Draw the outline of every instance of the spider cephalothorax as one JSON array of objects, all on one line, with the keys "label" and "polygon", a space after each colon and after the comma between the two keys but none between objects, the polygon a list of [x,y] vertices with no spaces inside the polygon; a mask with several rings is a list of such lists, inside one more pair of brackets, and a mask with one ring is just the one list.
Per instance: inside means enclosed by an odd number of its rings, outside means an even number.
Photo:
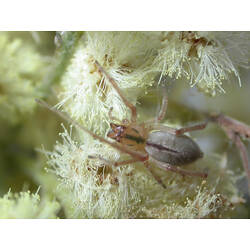
[{"label": "spider cephalothorax", "polygon": [[111,130],[108,132],[107,136],[112,139],[116,140],[118,142],[126,145],[130,147],[135,146],[140,147],[140,145],[145,144],[145,139],[143,138],[143,134],[142,136],[137,129],[131,126],[122,125],[118,124],[110,123]]}]

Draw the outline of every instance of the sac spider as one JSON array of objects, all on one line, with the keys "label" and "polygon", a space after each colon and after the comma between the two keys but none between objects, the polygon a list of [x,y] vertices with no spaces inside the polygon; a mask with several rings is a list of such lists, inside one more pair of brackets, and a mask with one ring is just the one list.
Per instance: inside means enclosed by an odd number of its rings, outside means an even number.
[{"label": "sac spider", "polygon": [[108,132],[107,136],[115,141],[114,143],[93,133],[60,111],[56,110],[45,102],[40,100],[35,100],[40,104],[44,106],[70,122],[101,142],[108,144],[123,153],[130,155],[131,159],[115,162],[105,159],[99,155],[89,156],[92,159],[97,158],[109,165],[120,166],[138,162],[142,162],[159,184],[166,188],[160,177],[155,174],[152,170],[150,163],[151,162],[155,164],[163,170],[175,172],[182,175],[195,176],[203,178],[207,178],[207,173],[190,171],[176,167],[191,163],[202,157],[203,154],[198,145],[189,137],[183,134],[186,132],[203,129],[206,127],[207,123],[198,124],[193,126],[176,129],[160,124],[166,113],[168,101],[167,99],[167,95],[164,96],[160,110],[156,118],[148,121],[147,122],[137,123],[137,111],[135,106],[127,100],[115,81],[103,68],[96,60],[95,64],[99,73],[106,77],[113,87],[117,92],[124,103],[131,111],[131,120],[125,119],[121,121],[117,118],[112,116],[112,108],[109,110],[109,118],[117,123],[110,123],[111,130]]}]

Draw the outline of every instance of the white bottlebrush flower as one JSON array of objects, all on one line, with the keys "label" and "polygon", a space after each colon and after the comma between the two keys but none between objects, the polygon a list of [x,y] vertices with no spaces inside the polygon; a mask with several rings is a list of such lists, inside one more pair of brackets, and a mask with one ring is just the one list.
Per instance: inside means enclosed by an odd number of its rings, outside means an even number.
[{"label": "white bottlebrush flower", "polygon": [[68,111],[73,118],[83,122],[86,124],[89,124],[90,128],[96,131],[100,126],[103,122],[105,127],[105,121],[107,121],[107,117],[108,107],[103,103],[102,99],[105,92],[106,86],[101,84],[102,80],[101,76],[96,72],[94,71],[95,67],[91,61],[91,56],[88,55],[85,48],[82,44],[78,49],[72,61],[72,64],[68,68],[68,72],[62,80],[61,84],[64,90],[60,92],[59,97],[61,100],[58,105],[58,107],[64,106],[64,109]]},{"label": "white bottlebrush flower", "polygon": [[97,60],[116,81],[123,92],[128,95],[131,102],[136,103],[138,95],[146,90],[146,86],[152,85],[156,74],[150,67],[153,57],[152,55],[156,53],[156,49],[159,44],[159,32],[154,32],[150,35],[145,32],[89,32],[85,34],[84,39],[76,49],[76,51],[67,70],[62,79],[61,85],[62,89],[58,94],[60,101],[58,106],[64,106],[64,109],[74,118],[85,124],[90,128],[99,133],[105,134],[109,120],[107,115],[110,108],[113,107],[113,114],[118,118],[122,119],[128,116],[128,112],[124,104],[116,92],[110,85],[110,83],[99,74],[94,64],[94,60]]},{"label": "white bottlebrush flower", "polygon": [[186,78],[190,78],[190,67],[189,63],[190,59],[188,53],[191,47],[191,44],[183,42],[180,38],[180,32],[170,32],[172,33],[167,33],[165,38],[162,42],[162,48],[158,52],[153,64],[153,70],[160,72],[163,75],[167,75],[173,78],[178,79],[184,75]]},{"label": "white bottlebrush flower", "polygon": [[250,43],[249,45],[250,37],[250,32],[211,32],[208,34],[213,35],[213,39],[218,43],[220,47],[223,47],[227,54],[231,59],[232,63],[237,67],[241,67],[249,69],[250,67]]},{"label": "white bottlebrush flower", "polygon": [[188,79],[191,86],[196,86],[203,91],[214,96],[217,91],[224,92],[222,85],[223,81],[234,81],[233,74],[241,85],[238,69],[240,67],[249,67],[249,56],[250,50],[248,40],[249,36],[248,32],[174,32],[166,35],[164,42],[163,48],[159,50],[158,56],[156,58],[154,64],[154,68],[160,71],[162,68],[162,73],[178,79],[181,77]]},{"label": "white bottlebrush flower", "polygon": [[34,98],[38,97],[42,94],[38,89],[41,85],[43,77],[47,71],[49,63],[47,58],[44,57],[36,50],[35,45],[28,41],[17,37],[11,38],[9,34],[5,32],[0,32],[0,73],[1,77],[0,86],[0,117],[12,123],[14,123],[20,120],[23,114],[32,113],[36,105]]},{"label": "white bottlebrush flower", "polygon": [[[124,169],[107,166],[99,160],[89,159],[89,157],[98,154],[107,159],[114,161],[119,158],[119,153],[117,153],[111,148],[96,141],[91,137],[87,135],[83,136],[84,140],[84,144],[77,143],[71,139],[71,133],[69,134],[66,130],[61,135],[63,139],[63,144],[57,143],[53,152],[48,152],[44,151],[49,158],[48,163],[51,167],[51,171],[58,177],[61,184],[58,188],[58,194],[62,189],[67,195],[67,190],[71,192],[69,201],[75,212],[68,217],[77,217],[81,216],[87,218],[116,218],[120,216],[121,211],[125,209],[128,202],[126,178],[123,177],[130,172],[129,168]],[[62,193],[58,195],[63,199],[61,203],[66,203],[64,196]],[[119,181],[119,187],[117,184]]]},{"label": "white bottlebrush flower", "polygon": [[[113,106],[113,115],[120,119],[128,118],[130,113],[110,83],[100,75],[93,61],[97,59],[110,76],[114,78],[122,92],[135,104],[139,95],[146,91],[149,86],[158,82],[154,80],[161,74],[177,78],[186,77],[190,83],[207,92],[214,94],[218,88],[222,90],[221,82],[229,77],[232,73],[238,77],[237,69],[227,52],[221,44],[212,39],[212,34],[187,33],[175,32],[163,33],[157,32],[148,34],[144,32],[139,33],[127,32],[90,32],[85,35],[83,40],[77,47],[71,62],[62,78],[61,87],[58,91],[60,101],[58,106],[62,106],[73,118],[78,120],[92,131],[105,137],[110,121],[108,115],[109,110]],[[66,131],[62,135],[63,143],[57,143],[53,152],[45,152],[49,158],[48,162],[53,172],[61,182],[58,188],[58,194],[63,204],[67,217],[92,218],[140,218],[144,217],[167,218],[175,218],[182,214],[184,218],[208,217],[215,213],[220,208],[220,216],[225,216],[225,212],[232,201],[232,197],[238,197],[234,176],[227,170],[220,176],[220,160],[210,157],[186,167],[191,170],[204,171],[204,168],[209,169],[209,177],[205,184],[205,188],[201,189],[202,182],[201,178],[186,177],[184,181],[182,176],[156,169],[167,187],[167,191],[163,189],[140,163],[116,168],[109,163],[89,158],[89,156],[99,154],[106,159],[114,161],[123,159],[124,154],[111,147],[98,142],[88,135],[79,131],[78,140],[82,143],[76,143],[71,137],[71,131],[68,135]],[[220,202],[215,206],[211,206],[218,197],[223,197],[227,202]],[[180,212],[172,213],[173,203]],[[198,213],[196,207],[197,203],[200,207]],[[188,205],[190,209],[185,209]]]},{"label": "white bottlebrush flower", "polygon": [[[57,95],[60,101],[57,107],[61,107],[73,117],[95,132],[104,135],[106,134],[109,124],[108,112],[112,106],[114,115],[120,119],[128,118],[129,112],[122,101],[108,81],[100,75],[94,64],[94,60],[97,60],[105,69],[109,75],[115,79],[119,87],[132,103],[136,104],[138,97],[147,92],[149,87],[157,84],[157,77],[164,75],[174,78],[185,78],[190,82],[191,86],[195,86],[204,92],[215,95],[218,90],[224,92],[222,81],[230,81],[232,73],[240,81],[238,71],[238,67],[246,64],[247,59],[242,57],[242,63],[236,62],[230,51],[230,44],[220,42],[221,38],[221,33],[205,32],[86,32],[77,46],[73,57],[62,78],[61,87],[58,91]],[[242,42],[242,54],[247,48],[247,44]]]},{"label": "white bottlebrush flower", "polygon": [[[226,210],[230,210],[231,205],[228,201],[227,203],[229,204],[223,204],[224,198],[219,194],[214,193],[210,191],[208,191],[203,187],[199,187],[201,188],[197,189],[196,194],[193,199],[191,199],[187,198],[185,202],[184,201],[185,206],[181,206],[174,203],[173,205],[168,207],[168,214],[171,216],[168,218],[185,219],[192,219],[209,218],[212,214],[212,216],[216,217],[220,214],[219,211],[221,208]],[[217,216],[216,215],[217,212]]]},{"label": "white bottlebrush flower", "polygon": [[51,201],[47,198],[40,200],[40,196],[36,193],[32,195],[29,191],[27,192],[21,192],[16,194],[9,192],[0,199],[0,219],[29,219],[33,218],[40,219],[50,219],[57,218],[57,214],[60,208],[59,203],[55,201]]},{"label": "white bottlebrush flower", "polygon": [[[53,152],[44,152],[47,156],[50,169],[57,177],[61,183],[56,192],[61,203],[68,218],[142,218],[146,217],[163,218],[175,218],[179,216],[183,213],[188,218],[203,217],[208,217],[219,209],[221,209],[220,216],[225,216],[225,212],[231,205],[231,198],[238,195],[237,190],[234,184],[236,177],[226,170],[220,175],[220,157],[210,157],[202,162],[196,163],[189,167],[189,170],[202,171],[201,166],[206,166],[209,170],[209,179],[204,183],[200,178],[188,177],[183,177],[174,173],[168,173],[156,168],[154,170],[162,179],[167,187],[167,191],[161,187],[142,164],[138,164],[119,167],[115,167],[103,162],[98,159],[91,159],[88,157],[98,154],[104,158],[112,161],[121,160],[125,156],[108,146],[100,143],[87,135],[83,136],[82,143],[78,143],[71,139],[72,135],[65,130],[61,135],[63,139],[63,143],[57,143]],[[219,202],[215,207],[210,204],[221,195],[225,195],[226,203]],[[197,210],[194,205],[198,202],[201,209],[197,216]],[[197,190],[201,185],[206,187],[197,195]],[[173,214],[173,203],[178,208]],[[187,205],[191,209],[185,209]],[[185,203],[188,198],[189,202]]]},{"label": "white bottlebrush flower", "polygon": [[222,81],[229,81],[230,77],[232,73],[236,76],[241,86],[240,78],[238,73],[233,63],[226,52],[223,48],[214,47],[210,46],[204,46],[206,47],[199,46],[197,49],[197,54],[200,60],[193,63],[193,71],[195,75],[195,80],[193,85],[197,85],[198,88],[203,90],[206,93],[210,93],[214,96],[218,90],[222,92],[225,92],[222,86]]}]

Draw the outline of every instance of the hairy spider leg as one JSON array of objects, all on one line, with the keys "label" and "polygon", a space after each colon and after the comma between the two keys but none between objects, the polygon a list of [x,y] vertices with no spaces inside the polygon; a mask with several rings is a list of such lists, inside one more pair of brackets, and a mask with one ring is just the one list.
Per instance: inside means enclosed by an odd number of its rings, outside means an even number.
[{"label": "hairy spider leg", "polygon": [[134,123],[135,123],[137,118],[137,114],[136,107],[125,98],[122,92],[115,81],[104,69],[99,63],[99,62],[95,60],[95,62],[94,62],[97,67],[99,71],[100,72],[107,78],[119,95],[123,101],[126,106],[131,110],[131,122]]},{"label": "hairy spider leg", "polygon": [[121,124],[123,122],[121,120],[113,116],[112,115],[113,107],[111,107],[108,113],[109,118],[111,121],[115,121]]},{"label": "hairy spider leg", "polygon": [[187,132],[198,130],[202,130],[203,129],[207,126],[207,122],[202,123],[190,126],[177,129],[172,128],[165,125],[157,124],[161,121],[162,121],[165,116],[167,110],[168,100],[166,92],[164,92],[164,96],[162,102],[161,108],[156,119],[150,120],[145,123],[146,124],[151,128],[153,129],[157,129],[168,132],[172,134],[179,135],[183,134]]},{"label": "hairy spider leg", "polygon": [[184,133],[197,130],[201,130],[205,128],[207,126],[207,122],[203,122],[205,123],[202,123],[186,127],[180,128],[181,129],[176,129],[175,134],[178,135],[184,134]]},{"label": "hairy spider leg", "polygon": [[250,137],[250,127],[245,124],[225,115],[221,114],[208,114],[210,121],[215,122],[224,130],[230,140],[232,140],[235,144],[240,154],[244,169],[245,169],[247,175],[248,181],[248,186],[250,192],[250,175],[249,162],[246,148],[244,144],[241,140],[241,136],[246,137],[246,138]]},{"label": "hairy spider leg", "polygon": [[[111,161],[106,159],[99,155],[89,155],[88,158],[93,159],[98,159],[104,163],[111,166],[112,165],[116,167],[133,163],[140,162],[140,160],[135,159],[131,159],[123,161],[118,162],[114,161]],[[154,173],[151,167],[148,162],[149,161],[144,161],[146,162],[143,162],[145,166],[149,171],[157,182],[165,189],[166,189],[166,187],[164,183],[162,182],[161,178]]]},{"label": "hairy spider leg", "polygon": [[234,142],[239,151],[241,157],[242,163],[247,175],[248,181],[248,188],[250,191],[250,175],[249,164],[247,152],[246,148],[244,144],[241,140],[240,135],[235,132],[229,129],[224,128],[224,130],[229,138],[230,139]]},{"label": "hairy spider leg", "polygon": [[159,112],[157,117],[156,118],[156,122],[158,122],[162,121],[165,116],[167,110],[168,102],[168,98],[166,92],[167,91],[164,91],[164,95],[162,99],[162,103],[161,108]]},{"label": "hairy spider leg", "polygon": [[[152,126],[156,125],[157,126],[160,121],[162,121],[165,116],[167,110],[168,100],[166,92],[164,92],[164,96],[163,97],[161,106],[160,110],[158,114],[155,118],[148,120],[147,121],[140,124],[141,126],[141,124],[145,124],[151,127]],[[156,129],[158,128],[154,128],[152,129]]]},{"label": "hairy spider leg", "polygon": [[208,117],[210,121],[215,122],[221,126],[222,128],[226,128],[231,130],[238,134],[247,138],[250,137],[250,127],[243,123],[225,115],[221,114],[211,113],[213,114],[208,114]]},{"label": "hairy spider leg", "polygon": [[139,162],[140,162],[142,161],[134,158],[131,159],[118,162],[119,161],[111,161],[106,159],[99,155],[89,155],[88,158],[93,159],[98,159],[106,164],[111,166],[112,165],[116,167],[129,164]]},{"label": "hairy spider leg", "polygon": [[241,140],[240,136],[236,134],[234,139],[236,147],[238,148],[240,155],[242,160],[243,166],[247,174],[248,182],[248,188],[250,191],[250,174],[248,158],[247,151],[245,146]]},{"label": "hairy spider leg", "polygon": [[167,171],[171,171],[182,175],[185,176],[185,175],[190,176],[195,176],[203,178],[207,178],[208,174],[207,173],[191,171],[186,170],[179,168],[175,166],[169,165],[171,164],[161,162],[156,160],[151,157],[150,156],[150,161],[154,162],[158,167]]},{"label": "hairy spider leg", "polygon": [[183,134],[187,132],[198,130],[202,130],[203,129],[207,126],[207,122],[198,124],[191,126],[178,129],[172,128],[165,125],[155,123],[151,121],[145,123],[150,129],[151,130],[159,130],[167,132],[175,135],[179,135]]},{"label": "hairy spider leg", "polygon": [[40,104],[41,106],[45,107],[51,111],[55,113],[61,117],[74,125],[90,135],[95,139],[99,140],[99,141],[107,144],[117,149],[122,152],[129,154],[131,157],[135,158],[140,161],[145,161],[148,159],[148,155],[146,153],[146,155],[136,151],[132,150],[126,146],[115,142],[111,142],[102,137],[99,136],[89,130],[74,120],[64,113],[58,110],[57,110],[42,100],[36,99],[36,102]]}]

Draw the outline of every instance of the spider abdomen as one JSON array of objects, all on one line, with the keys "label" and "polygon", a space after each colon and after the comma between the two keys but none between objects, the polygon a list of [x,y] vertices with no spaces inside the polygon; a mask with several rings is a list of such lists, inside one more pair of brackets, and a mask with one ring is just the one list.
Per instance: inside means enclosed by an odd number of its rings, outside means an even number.
[{"label": "spider abdomen", "polygon": [[181,165],[185,165],[191,163],[195,161],[203,156],[203,154],[199,147],[190,137],[183,135],[176,135],[163,131],[157,131],[149,134],[149,136],[146,142],[146,146],[145,148],[149,155],[155,159],[159,161],[164,162],[170,164],[174,166]]}]

